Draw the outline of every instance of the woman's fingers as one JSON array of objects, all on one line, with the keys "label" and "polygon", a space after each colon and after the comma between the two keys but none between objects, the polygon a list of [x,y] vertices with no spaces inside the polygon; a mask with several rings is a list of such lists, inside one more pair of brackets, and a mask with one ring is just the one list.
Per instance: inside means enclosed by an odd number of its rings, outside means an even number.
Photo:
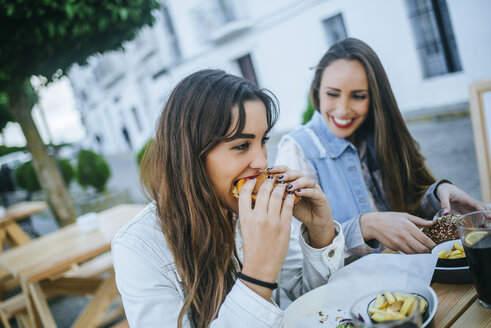
[{"label": "woman's fingers", "polygon": [[247,180],[241,189],[239,196],[239,212],[242,213],[246,213],[250,211],[251,211],[252,201],[252,193],[254,189],[254,187],[256,183],[256,179],[254,178],[255,179],[251,179]]},{"label": "woman's fingers", "polygon": [[429,226],[433,225],[434,222],[430,220],[426,220],[416,216],[412,215],[408,213],[404,213],[405,216],[413,223],[418,226]]},{"label": "woman's fingers", "polygon": [[283,221],[289,225],[291,221],[292,215],[293,217],[294,199],[294,194],[292,193],[288,193],[283,203],[280,216],[281,221]]},{"label": "woman's fingers", "polygon": [[278,219],[280,218],[281,208],[282,210],[283,197],[285,192],[286,184],[284,183],[280,183],[275,186],[271,194],[269,201],[268,211],[272,216],[278,214]]},{"label": "woman's fingers", "polygon": [[267,210],[274,184],[274,180],[272,174],[265,179],[258,192],[256,198],[255,206],[255,210]]}]

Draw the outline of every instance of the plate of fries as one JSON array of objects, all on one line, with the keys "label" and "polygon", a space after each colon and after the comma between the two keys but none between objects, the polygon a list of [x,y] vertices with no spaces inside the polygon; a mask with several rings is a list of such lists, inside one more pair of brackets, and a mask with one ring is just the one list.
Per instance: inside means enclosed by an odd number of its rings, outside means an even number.
[{"label": "plate of fries", "polygon": [[453,284],[461,284],[472,283],[472,278],[465,253],[462,247],[461,239],[455,239],[439,244],[432,249],[432,254],[438,255],[438,258],[432,281],[435,282]]},{"label": "plate of fries", "polygon": [[397,292],[384,291],[384,292],[377,295],[377,297],[370,302],[368,306],[368,311],[371,321],[376,322],[384,322],[398,320],[403,320],[416,310],[420,310],[424,322],[428,317],[428,302],[425,297],[418,294],[412,294]]},{"label": "plate of fries", "polygon": [[468,262],[460,239],[455,239],[443,243],[436,246],[432,249],[432,254],[436,254],[438,256],[437,267],[461,267],[468,266]]},{"label": "plate of fries", "polygon": [[412,317],[415,311],[420,311],[422,318],[422,327],[432,327],[434,318],[438,305],[438,300],[434,291],[429,287],[426,289],[421,289],[413,291],[399,290],[385,290],[371,293],[363,297],[356,301],[351,309],[351,315],[356,317],[359,322],[371,322],[376,324],[381,323],[394,324],[400,320],[402,328],[403,324]]}]

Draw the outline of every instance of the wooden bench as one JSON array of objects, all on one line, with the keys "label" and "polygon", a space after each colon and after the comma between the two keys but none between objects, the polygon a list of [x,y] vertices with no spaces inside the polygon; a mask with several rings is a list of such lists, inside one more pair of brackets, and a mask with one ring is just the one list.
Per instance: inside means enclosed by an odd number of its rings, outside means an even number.
[{"label": "wooden bench", "polygon": [[[98,278],[101,274],[108,272],[113,269],[111,252],[107,252],[99,256],[83,263],[62,274],[57,280],[51,281],[43,281],[41,285],[49,298],[55,297],[61,293],[60,288],[63,289],[63,294],[81,295],[86,294],[93,294],[97,289],[102,280]],[[28,317],[26,311],[26,300],[22,292],[0,303],[0,318],[2,323],[6,328],[10,328],[9,319],[15,317],[19,327],[28,327]],[[110,311],[103,321],[108,322],[112,321],[123,315],[122,306],[118,300],[118,307],[114,311]],[[0,278],[7,278],[8,274],[0,275]],[[66,280],[66,285],[63,284]]]},{"label": "wooden bench", "polygon": [[15,317],[17,321],[18,327],[29,327],[28,320],[28,316],[26,312],[26,301],[23,293],[20,293],[0,303],[0,318],[2,323],[5,328],[11,328],[9,321],[10,318]]},{"label": "wooden bench", "polygon": [[64,274],[63,273],[63,277],[75,277],[88,278],[100,276],[102,274],[108,272],[113,268],[112,256],[110,251],[83,263],[73,268],[69,271]]}]

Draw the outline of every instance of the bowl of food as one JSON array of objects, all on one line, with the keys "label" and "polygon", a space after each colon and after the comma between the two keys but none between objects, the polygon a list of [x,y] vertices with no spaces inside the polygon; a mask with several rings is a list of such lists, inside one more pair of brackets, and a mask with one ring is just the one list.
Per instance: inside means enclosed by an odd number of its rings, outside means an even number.
[{"label": "bowl of food", "polygon": [[[350,315],[355,322],[360,322],[365,323],[368,327],[372,326],[407,327],[418,327],[418,320],[422,325],[422,327],[433,327],[433,321],[438,305],[438,299],[435,293],[430,287],[426,287],[413,291],[380,291],[371,293],[361,298],[354,303],[350,311]],[[421,321],[418,319],[421,313]]]},{"label": "bowl of food", "polygon": [[431,253],[438,256],[437,264],[436,266],[440,268],[451,267],[463,267],[468,266],[467,259],[460,239],[453,239],[455,240],[450,240],[437,245],[432,249]]}]

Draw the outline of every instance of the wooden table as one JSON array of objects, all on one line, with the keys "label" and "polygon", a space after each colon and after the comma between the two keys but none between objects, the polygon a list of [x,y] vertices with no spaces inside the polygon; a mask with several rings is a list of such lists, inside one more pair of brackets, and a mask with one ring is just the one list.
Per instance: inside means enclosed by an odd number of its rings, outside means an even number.
[{"label": "wooden table", "polygon": [[[49,292],[46,288],[56,289],[56,283],[62,281],[66,288],[70,287],[70,281],[79,285],[84,282],[89,290],[94,280],[88,279],[84,281],[69,278],[57,279],[73,266],[95,257],[109,250],[112,238],[121,227],[143,209],[146,205],[120,205],[99,213],[99,226],[97,230],[86,233],[81,232],[77,225],[73,224],[36,239],[27,244],[8,251],[0,256],[0,267],[1,267],[20,279],[23,292],[28,296],[27,308],[31,322],[37,322],[38,318],[44,328],[57,327],[47,302]],[[92,299],[72,327],[92,327],[103,318],[102,317],[117,293],[113,272],[99,284]],[[58,286],[58,293],[62,286]]]},{"label": "wooden table", "polygon": [[20,228],[16,221],[34,214],[44,211],[47,207],[47,203],[43,201],[23,201],[7,208],[4,215],[0,219],[0,254],[3,250],[3,245],[8,238],[11,241],[13,246],[23,245],[28,243],[30,241],[30,237]]},{"label": "wooden table", "polygon": [[435,291],[438,297],[439,305],[434,320],[435,328],[445,328],[450,327],[454,328],[477,327],[491,327],[491,309],[487,309],[478,304],[477,294],[473,285],[469,284],[458,285],[450,284],[433,283],[431,286]]}]

